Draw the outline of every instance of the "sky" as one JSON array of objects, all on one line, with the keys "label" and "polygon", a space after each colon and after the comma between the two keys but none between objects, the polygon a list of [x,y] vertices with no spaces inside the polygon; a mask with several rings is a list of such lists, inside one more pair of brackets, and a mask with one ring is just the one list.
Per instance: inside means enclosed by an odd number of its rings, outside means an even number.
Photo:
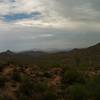
[{"label": "sky", "polygon": [[100,5],[100,0],[0,0],[0,51],[8,50],[9,49],[15,51],[30,50],[34,49],[49,50],[55,49],[59,50],[75,48],[82,48],[90,46],[100,42],[100,8],[99,3]]}]

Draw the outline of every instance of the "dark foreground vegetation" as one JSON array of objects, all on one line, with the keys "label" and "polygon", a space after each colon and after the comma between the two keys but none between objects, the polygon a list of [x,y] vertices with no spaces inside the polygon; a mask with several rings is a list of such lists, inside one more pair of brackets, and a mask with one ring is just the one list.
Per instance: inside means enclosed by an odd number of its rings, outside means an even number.
[{"label": "dark foreground vegetation", "polygon": [[38,52],[30,52],[18,53],[14,53],[10,51],[4,52],[0,54],[0,100],[100,100],[100,43],[96,45],[85,49],[75,49],[71,51],[67,52],[50,53]]}]

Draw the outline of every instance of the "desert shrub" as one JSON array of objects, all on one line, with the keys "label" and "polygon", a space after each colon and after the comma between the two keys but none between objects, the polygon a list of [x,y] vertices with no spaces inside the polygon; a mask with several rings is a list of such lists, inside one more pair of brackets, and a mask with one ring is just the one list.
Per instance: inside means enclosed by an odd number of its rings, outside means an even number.
[{"label": "desert shrub", "polygon": [[2,96],[0,96],[0,100],[7,100]]},{"label": "desert shrub", "polygon": [[85,79],[81,73],[77,71],[73,70],[67,70],[69,71],[65,71],[62,76],[63,78],[62,77],[62,82],[65,84],[69,84],[72,85],[70,84],[81,83],[85,83]]},{"label": "desert shrub", "polygon": [[20,99],[23,100],[27,100],[28,97],[29,99],[32,95],[38,93],[36,94],[41,93],[42,93],[46,91],[47,90],[48,90],[47,84],[46,86],[44,83],[38,83],[40,82],[35,83],[37,82],[32,82],[28,76],[24,75],[23,75],[21,80],[22,80],[18,91],[17,94],[18,94]]},{"label": "desert shrub", "polygon": [[[56,100],[56,96],[54,91],[45,83],[47,82],[32,82],[29,78],[28,76],[24,75],[22,78],[22,82],[21,83],[18,92],[17,90],[17,94],[19,98],[19,100],[28,100],[33,97],[34,98],[37,100],[40,99],[38,100],[48,100],[46,99],[51,100]],[[38,98],[37,96],[38,94]],[[37,97],[38,99],[36,99]]]},{"label": "desert shrub", "polygon": [[100,75],[97,75],[94,80],[94,83],[95,87],[94,92],[95,100],[100,100]]},{"label": "desert shrub", "polygon": [[18,71],[14,71],[12,75],[11,79],[15,81],[21,81],[21,77],[19,72]]},{"label": "desert shrub", "polygon": [[20,83],[21,81],[18,91],[17,90],[16,94],[19,100],[28,100],[28,98],[32,95],[33,89],[33,84],[30,80],[28,76],[24,75],[22,77],[21,75],[21,79]]},{"label": "desert shrub", "polygon": [[45,82],[40,82],[34,85],[34,92],[41,95],[41,99],[39,100],[59,100],[57,98],[56,91],[55,93],[54,89],[50,88]]},{"label": "desert shrub", "polygon": [[58,100],[57,96],[54,91],[50,91],[50,89],[43,98],[43,100]]},{"label": "desert shrub", "polygon": [[62,63],[60,62],[53,62],[52,65],[52,67],[61,67]]},{"label": "desert shrub", "polygon": [[49,91],[49,88],[47,84],[44,83],[46,82],[42,82],[34,84],[34,91],[38,93],[42,93],[47,91],[48,89]]},{"label": "desert shrub", "polygon": [[29,77],[27,75],[23,74],[21,74],[20,78],[21,76],[21,82],[25,82],[29,80]]},{"label": "desert shrub", "polygon": [[68,88],[66,91],[66,96],[68,100],[88,100],[88,93],[86,87],[83,85],[75,84],[77,85],[73,85],[69,87]]},{"label": "desert shrub", "polygon": [[2,76],[0,76],[0,88],[3,88],[5,85],[5,81],[6,81],[4,77]]},{"label": "desert shrub", "polygon": [[19,90],[21,94],[28,96],[30,96],[32,94],[32,90],[33,84],[30,82],[24,82],[26,83],[21,83],[20,88],[20,90]]},{"label": "desert shrub", "polygon": [[0,100],[14,100],[9,96],[2,95],[1,97],[0,95]]},{"label": "desert shrub", "polygon": [[30,98],[25,95],[21,94],[17,96],[19,97],[16,99],[23,100],[30,100],[28,99]]},{"label": "desert shrub", "polygon": [[58,100],[57,97],[56,92],[46,85],[42,85],[45,83],[40,83],[38,84],[37,82],[37,86],[35,85],[36,86],[35,89],[35,90],[32,95],[33,99],[34,100]]},{"label": "desert shrub", "polygon": [[94,96],[95,100],[100,100],[100,84],[97,86],[96,87],[94,91],[93,89],[94,93]]},{"label": "desert shrub", "polygon": [[89,95],[90,98],[94,98],[94,100],[100,100],[100,75],[98,75],[96,76],[89,81],[87,83],[87,87]]},{"label": "desert shrub", "polygon": [[19,88],[19,92],[24,95],[29,96],[31,96],[33,89],[33,84],[30,80],[30,78],[29,80],[27,76],[23,76],[23,78]]},{"label": "desert shrub", "polygon": [[44,75],[43,76],[47,78],[51,78],[53,76],[52,73],[48,72],[44,72]]},{"label": "desert shrub", "polygon": [[4,67],[4,65],[2,64],[0,64],[0,72],[2,72]]},{"label": "desert shrub", "polygon": [[75,60],[75,66],[79,67],[80,65],[80,57],[76,57]]}]

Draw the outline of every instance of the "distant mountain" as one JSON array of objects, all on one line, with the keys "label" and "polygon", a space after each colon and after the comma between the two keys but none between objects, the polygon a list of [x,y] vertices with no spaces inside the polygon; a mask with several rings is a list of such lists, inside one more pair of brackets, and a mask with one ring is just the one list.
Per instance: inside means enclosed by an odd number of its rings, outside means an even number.
[{"label": "distant mountain", "polygon": [[29,56],[41,56],[45,54],[46,54],[46,52],[40,51],[34,51],[30,50],[32,51],[26,51],[17,53],[17,54]]},{"label": "distant mountain", "polygon": [[100,54],[100,43],[97,44],[86,48],[82,48],[80,49],[76,48],[70,51],[71,52],[83,52],[81,51],[86,52],[91,52],[89,53],[95,52],[93,53],[99,52]]},{"label": "distant mountain", "polygon": [[100,54],[100,43],[99,43],[95,45],[87,48],[87,50],[91,52],[92,53],[96,53]]},{"label": "distant mountain", "polygon": [[11,52],[13,51],[8,50],[4,52],[0,53],[0,62],[9,62],[7,61],[19,64],[21,63],[22,64],[34,64],[45,65],[43,66],[50,64],[63,64],[65,66],[100,66],[100,43],[99,43],[95,45],[87,48],[79,49],[75,49],[65,52],[67,51],[51,52],[49,53],[41,51],[26,51],[17,53]]},{"label": "distant mountain", "polygon": [[4,56],[8,56],[16,54],[15,53],[9,50],[8,50],[4,52],[1,52],[0,55]]},{"label": "distant mountain", "polygon": [[79,49],[75,49],[68,53],[70,54],[68,54],[71,58],[71,62],[73,58],[74,63],[76,61],[78,64],[79,62],[81,66],[89,66],[96,67],[100,67],[100,43],[97,44],[92,46],[91,46],[87,48]]}]

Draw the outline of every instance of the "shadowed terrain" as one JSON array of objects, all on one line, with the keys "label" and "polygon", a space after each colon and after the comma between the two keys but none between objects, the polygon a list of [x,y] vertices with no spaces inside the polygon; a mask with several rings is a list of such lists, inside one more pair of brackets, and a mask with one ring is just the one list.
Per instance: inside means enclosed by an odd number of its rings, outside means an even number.
[{"label": "shadowed terrain", "polygon": [[0,100],[99,100],[100,96],[100,47],[100,43],[93,46],[87,48],[79,49],[74,49],[69,51],[55,52],[54,53],[39,51],[29,51],[16,53],[9,50],[5,52],[0,53]]}]

